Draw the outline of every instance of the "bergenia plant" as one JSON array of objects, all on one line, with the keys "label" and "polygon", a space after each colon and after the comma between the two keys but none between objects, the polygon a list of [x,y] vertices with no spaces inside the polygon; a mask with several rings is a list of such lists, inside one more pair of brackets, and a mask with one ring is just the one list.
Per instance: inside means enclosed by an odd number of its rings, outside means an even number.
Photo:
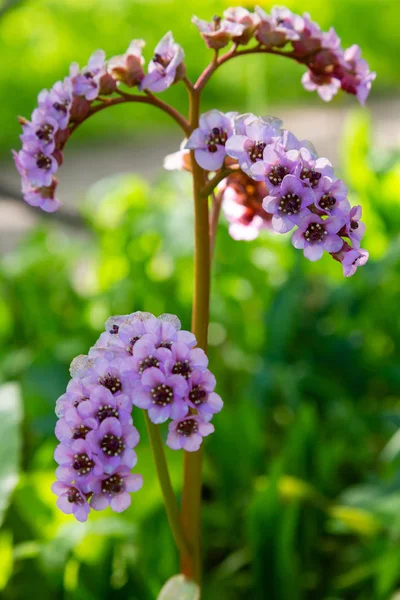
[{"label": "bergenia plant", "polygon": [[[207,46],[214,52],[211,61],[194,83],[186,75],[184,51],[169,32],[157,43],[145,73],[144,40],[132,40],[125,54],[106,60],[104,52],[97,50],[82,69],[74,62],[67,77],[40,93],[30,120],[20,117],[22,149],[13,155],[21,177],[24,201],[49,213],[58,209],[56,174],[62,164],[64,147],[75,130],[91,116],[120,103],[146,103],[167,113],[181,129],[185,138],[179,151],[165,159],[165,168],[189,171],[192,175],[195,219],[194,282],[192,332],[182,330],[178,317],[171,315],[156,316],[142,312],[110,317],[101,336],[85,356],[76,357],[71,366],[71,382],[56,404],[58,445],[55,452],[57,482],[53,485],[59,509],[85,522],[92,512],[110,507],[118,513],[131,504],[131,493],[142,489],[142,477],[132,471],[137,461],[135,450],[140,441],[131,413],[143,409],[170,525],[180,553],[182,575],[200,585],[201,575],[200,525],[202,449],[204,438],[214,433],[213,419],[223,407],[207,357],[211,261],[221,208],[229,223],[229,232],[235,240],[253,240],[264,228],[277,234],[292,232],[291,242],[309,261],[317,261],[326,253],[342,264],[344,276],[350,276],[368,260],[368,252],[360,247],[365,228],[361,220],[361,206],[350,207],[345,183],[338,178],[329,160],[319,156],[309,141],[299,140],[275,117],[214,110],[201,114],[201,98],[209,80],[227,62],[250,54],[273,54],[297,61],[307,68],[301,80],[306,90],[315,90],[324,101],[330,100],[340,89],[355,96],[364,105],[374,77],[356,45],[344,50],[334,29],[324,33],[308,14],[300,16],[285,8],[275,8],[268,14],[262,9],[231,8],[209,22],[193,17],[193,22]],[[184,455],[184,473],[181,509],[173,493],[162,441]],[[181,85],[187,90],[189,109],[186,117],[157,95],[174,85]]]}]

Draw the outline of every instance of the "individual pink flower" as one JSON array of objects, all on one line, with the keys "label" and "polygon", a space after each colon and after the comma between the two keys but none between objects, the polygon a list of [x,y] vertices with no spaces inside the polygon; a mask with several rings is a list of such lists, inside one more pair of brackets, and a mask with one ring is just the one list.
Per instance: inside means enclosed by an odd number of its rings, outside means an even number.
[{"label": "individual pink flower", "polygon": [[161,40],[155,49],[153,57],[149,64],[148,73],[143,79],[139,85],[139,89],[144,90],[149,90],[153,92],[162,92],[176,82],[184,77],[185,73],[185,68],[183,63],[184,55],[182,47],[175,42],[171,32],[168,32]]},{"label": "individual pink flower", "polygon": [[53,483],[51,488],[53,493],[58,496],[56,503],[59,509],[66,514],[72,514],[79,522],[86,522],[90,511],[90,508],[83,493],[79,489],[72,485],[68,485],[59,481]]},{"label": "individual pink flower", "polygon": [[320,180],[319,185],[315,193],[315,205],[317,209],[328,215],[339,216],[347,215],[350,211],[350,204],[347,195],[348,191],[347,188],[342,180],[333,181],[330,177],[323,176]]},{"label": "individual pink flower", "polygon": [[314,154],[309,151],[309,149],[303,147],[299,151],[293,150],[288,152],[287,155],[290,158],[294,158],[298,157],[299,161],[299,165],[296,170],[295,173],[302,181],[314,190],[316,194],[318,193],[322,177],[330,177],[332,181],[336,179],[334,174],[334,170],[331,163],[327,158],[323,157],[316,158]]},{"label": "individual pink flower", "polygon": [[360,205],[353,207],[350,211],[346,225],[345,233],[352,243],[354,249],[359,249],[360,247],[361,241],[364,235],[366,227],[362,221],[361,223],[362,212],[362,208]]},{"label": "individual pink flower", "polygon": [[282,132],[270,122],[250,114],[244,122],[241,118],[241,123],[242,135],[235,133],[227,140],[225,148],[227,154],[236,159],[240,167],[245,173],[251,177],[254,164],[258,161],[263,161],[264,151],[267,146],[277,141],[280,137]]},{"label": "individual pink flower", "polygon": [[85,440],[88,433],[98,427],[97,421],[93,418],[82,418],[76,407],[70,407],[65,411],[65,416],[57,421],[55,429],[55,435],[60,442],[67,446],[71,446],[75,440],[80,439]]},{"label": "individual pink flower", "polygon": [[370,71],[367,62],[361,58],[361,51],[358,45],[353,45],[344,51],[342,65],[344,68],[344,72],[341,78],[341,86],[344,91],[356,95],[360,103],[364,105],[369,94],[372,84],[376,77],[376,73]]},{"label": "individual pink flower", "polygon": [[359,266],[365,265],[369,258],[369,254],[366,250],[359,248],[361,249],[352,249],[346,252],[341,262],[342,264],[344,275],[345,277],[349,277],[353,275],[356,271]]},{"label": "individual pink flower", "polygon": [[301,81],[304,88],[308,91],[317,91],[317,92],[321,99],[327,102],[331,101],[341,87],[341,82],[336,78],[332,77],[329,75],[318,75],[309,70],[302,77]]},{"label": "individual pink flower", "polygon": [[272,226],[274,230],[280,233],[285,233],[291,230],[299,221],[304,214],[304,210],[314,202],[314,194],[312,190],[302,184],[301,180],[293,175],[286,175],[283,179],[282,183],[278,191],[271,195],[266,196],[263,201],[263,208],[268,213],[273,214],[272,221]]},{"label": "individual pink flower", "polygon": [[90,506],[95,510],[103,510],[110,505],[113,511],[118,513],[127,509],[131,503],[131,497],[130,493],[138,491],[143,486],[143,476],[136,474],[132,474],[127,467],[119,466],[114,473],[97,480],[94,485],[93,494],[90,500]]},{"label": "individual pink flower", "polygon": [[64,417],[67,410],[71,407],[76,407],[82,402],[89,399],[90,393],[90,389],[85,386],[80,379],[72,379],[68,382],[66,393],[59,397],[56,402],[56,406],[55,411],[58,418]]},{"label": "individual pink flower", "polygon": [[169,425],[169,431],[166,444],[171,448],[175,450],[183,449],[190,452],[199,450],[203,438],[214,432],[214,427],[211,423],[203,421],[199,416],[194,415],[190,415],[182,419],[173,420]]},{"label": "individual pink flower", "polygon": [[306,215],[300,220],[298,229],[292,234],[292,243],[295,248],[304,250],[304,256],[311,261],[318,261],[322,256],[324,251],[331,253],[338,252],[343,245],[343,240],[338,234],[343,225],[344,219],[337,217],[329,217],[324,220],[316,214],[311,213]]},{"label": "individual pink flower", "polygon": [[68,125],[70,117],[70,111],[73,99],[72,90],[72,84],[70,79],[67,78],[63,81],[59,81],[54,84],[50,91],[44,90],[38,94],[38,105],[39,109],[57,122],[60,129],[65,129]]},{"label": "individual pink flower", "polygon": [[85,440],[79,439],[75,440],[70,446],[65,446],[64,444],[60,444],[56,447],[54,455],[55,460],[59,465],[56,471],[57,478],[64,483],[71,483],[76,482],[76,486],[85,493],[91,492],[94,479],[103,473],[103,467],[95,451],[95,448],[90,439],[89,433]]},{"label": "individual pink flower", "polygon": [[271,195],[278,191],[285,176],[297,172],[298,168],[301,163],[300,155],[295,152],[287,152],[284,146],[285,140],[288,144],[288,135],[285,138],[273,144],[266,146],[263,153],[263,160],[255,162],[251,167],[251,177],[257,181],[264,181],[267,188]]},{"label": "individual pink flower", "polygon": [[118,419],[123,424],[127,424],[132,423],[131,413],[132,409],[132,401],[130,395],[124,394],[114,394],[108,389],[103,386],[100,385],[91,387],[90,392],[89,399],[80,402],[76,410],[81,419],[93,421],[99,425],[106,419],[112,417]]},{"label": "individual pink flower", "polygon": [[144,372],[141,378],[141,382],[136,384],[133,394],[133,404],[148,411],[149,418],[154,423],[159,424],[164,422],[170,418],[175,419],[184,417],[188,411],[188,406],[184,400],[188,389],[188,385],[185,379],[182,375],[166,375],[157,368],[151,367]]},{"label": "individual pink flower", "polygon": [[226,156],[225,144],[233,132],[232,123],[233,113],[226,114],[214,109],[201,115],[199,122],[199,127],[190,136],[186,144],[186,148],[194,151],[196,161],[202,168],[211,171],[219,169],[222,165]]},{"label": "individual pink flower", "polygon": [[55,137],[59,127],[57,121],[39,109],[35,109],[32,114],[31,121],[24,121],[23,126],[22,124],[23,133],[20,137],[23,144],[30,143],[35,143],[40,144],[45,153],[51,153],[55,148]]},{"label": "individual pink flower", "polygon": [[187,379],[191,378],[190,377],[193,370],[205,370],[208,365],[208,359],[204,351],[200,348],[191,348],[182,342],[177,342],[172,346],[168,357],[165,362],[165,368],[166,372],[177,375],[181,375]]},{"label": "individual pink flower", "polygon": [[220,49],[226,46],[231,41],[235,39],[239,39],[244,33],[246,29],[246,25],[234,21],[229,19],[222,19],[221,17],[215,16],[211,22],[199,19],[195,15],[192,19],[192,23],[198,28],[204,40],[209,48]]},{"label": "individual pink flower", "polygon": [[87,438],[102,464],[105,473],[110,474],[114,472],[119,466],[124,466],[130,469],[133,468],[137,461],[136,454],[133,449],[139,443],[140,437],[136,428],[132,425],[127,423],[123,425],[116,417],[109,417],[102,421],[98,429],[88,434]]},{"label": "individual pink flower", "polygon": [[91,101],[98,97],[100,90],[100,78],[106,73],[105,62],[105,52],[102,50],[96,50],[90,58],[87,66],[80,70],[78,63],[72,63],[70,67],[70,74],[69,74],[72,85],[73,94],[77,96],[83,96],[86,100]]},{"label": "individual pink flower", "polygon": [[38,141],[25,142],[22,150],[18,153],[18,158],[20,166],[25,172],[26,180],[25,184],[29,184],[33,187],[38,188],[49,187],[52,183],[53,179],[53,175],[58,169],[58,163],[52,154],[46,152]]},{"label": "individual pink flower", "polygon": [[208,370],[204,371],[193,371],[189,380],[189,389],[187,397],[189,406],[197,411],[198,414],[206,421],[210,421],[213,415],[221,411],[223,407],[223,402],[219,395],[214,392],[216,384],[215,376]]},{"label": "individual pink flower", "polygon": [[272,9],[270,16],[260,7],[256,5],[255,11],[260,21],[255,34],[256,39],[264,46],[268,48],[279,47],[284,46],[287,42],[300,39],[295,27],[300,18],[287,9],[280,9],[278,8]]},{"label": "individual pink flower", "polygon": [[120,81],[129,87],[134,87],[141,83],[145,75],[143,70],[144,60],[142,53],[143,48],[146,43],[142,39],[137,40],[133,40],[124,55],[112,57],[108,62],[107,71],[112,77],[118,81]]},{"label": "individual pink flower", "polygon": [[239,44],[247,44],[253,36],[256,29],[260,21],[260,16],[256,13],[252,13],[246,9],[241,7],[231,7],[224,11],[224,15],[225,19],[234,23],[245,26],[243,32],[239,35],[233,38],[233,41]]},{"label": "individual pink flower", "polygon": [[83,375],[83,382],[90,390],[92,386],[100,385],[107,389],[113,394],[125,394],[129,395],[132,387],[132,376],[125,374],[125,362],[123,358],[112,358],[110,361],[107,357],[103,358],[95,358]]}]

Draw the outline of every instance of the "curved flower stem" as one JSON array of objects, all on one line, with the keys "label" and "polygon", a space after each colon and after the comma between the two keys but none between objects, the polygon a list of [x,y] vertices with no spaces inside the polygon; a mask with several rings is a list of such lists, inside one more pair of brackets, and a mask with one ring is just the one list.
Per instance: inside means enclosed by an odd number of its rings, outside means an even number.
[{"label": "curved flower stem", "polygon": [[116,91],[119,95],[118,97],[106,98],[102,98],[102,103],[91,108],[87,116],[79,122],[74,124],[70,130],[70,133],[74,132],[80,124],[87,120],[91,116],[105,109],[118,104],[132,102],[143,103],[155,106],[173,118],[179,125],[186,135],[189,135],[191,130],[188,121],[177,110],[151,93],[146,91],[145,95],[126,93],[118,88]]},{"label": "curved flower stem", "polygon": [[199,91],[202,90],[213,74],[221,65],[229,61],[230,59],[250,54],[269,54],[287,57],[292,59],[302,64],[307,64],[307,61],[310,55],[300,58],[293,52],[288,52],[271,49],[262,46],[259,44],[255,46],[241,50],[237,50],[237,46],[235,45],[226,53],[215,60],[215,58],[202,73],[194,85],[195,90]]},{"label": "curved flower stem", "polygon": [[[196,336],[199,346],[206,352],[207,346],[209,314],[210,279],[210,247],[209,224],[208,199],[203,197],[201,192],[206,180],[205,173],[196,162],[192,150],[191,155],[192,164],[195,223],[194,280],[194,287],[192,321],[192,331]],[[192,556],[184,553],[181,557],[181,570],[184,575],[200,584],[201,576],[201,486],[202,464],[202,449],[196,452],[185,452],[184,459],[184,480],[182,496],[182,522],[186,536],[193,550]],[[200,94],[193,90],[190,96],[190,123],[192,130],[198,126],[200,102]]]},{"label": "curved flower stem", "polygon": [[145,412],[145,418],[150,440],[159,481],[163,496],[169,524],[179,551],[183,554],[191,556],[191,550],[183,529],[178,506],[174,492],[171,483],[161,437],[158,426],[152,423]]}]

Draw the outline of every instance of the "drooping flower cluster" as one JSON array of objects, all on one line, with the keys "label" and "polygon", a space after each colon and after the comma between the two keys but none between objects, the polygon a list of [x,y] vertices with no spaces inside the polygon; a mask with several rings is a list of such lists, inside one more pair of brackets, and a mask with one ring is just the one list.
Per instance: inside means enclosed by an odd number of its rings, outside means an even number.
[{"label": "drooping flower cluster", "polygon": [[184,54],[182,48],[176,43],[169,31],[156,47],[152,59],[149,64],[149,72],[146,76],[143,70],[144,59],[141,52],[145,44],[143,40],[133,40],[125,54],[111,58],[107,63],[105,59],[105,53],[101,50],[96,51],[90,58],[87,66],[81,70],[76,62],[71,65],[69,75],[62,81],[56,82],[50,90],[43,90],[38,97],[38,106],[33,112],[30,120],[19,118],[23,131],[21,136],[22,148],[19,152],[13,152],[15,164],[21,176],[23,197],[28,204],[39,207],[46,212],[54,212],[61,206],[55,195],[57,184],[56,173],[63,160],[63,149],[71,133],[77,126],[100,107],[106,106],[110,95],[119,92],[118,84],[122,83],[129,87],[137,86],[142,91],[163,91],[184,76],[185,70],[183,63]]},{"label": "drooping flower cluster", "polygon": [[60,443],[55,452],[55,459],[59,466],[56,473],[58,481],[53,485],[53,491],[59,496],[58,505],[64,512],[73,513],[78,520],[85,521],[91,508],[101,510],[109,506],[118,513],[130,505],[130,492],[139,490],[143,482],[141,476],[129,473],[136,463],[135,448],[139,441],[139,434],[133,425],[131,413],[134,406],[144,409],[153,423],[160,424],[170,420],[167,445],[173,449],[198,450],[203,438],[215,430],[210,422],[214,414],[220,411],[223,405],[221,398],[214,392],[216,380],[208,368],[208,360],[204,352],[197,347],[194,335],[187,331],[180,331],[180,321],[173,315],[163,315],[157,318],[149,313],[136,312],[130,315],[109,318],[106,329],[87,356],[76,357],[71,366],[72,378],[65,394],[57,400],[56,413],[59,418],[56,427],[56,435]]},{"label": "drooping flower cluster", "polygon": [[231,42],[237,45],[245,45],[254,38],[258,43],[255,49],[276,51],[285,48],[281,55],[287,55],[308,67],[302,79],[303,86],[310,91],[316,90],[323,100],[330,101],[340,88],[348,93],[356,95],[361,104],[365,103],[376,74],[369,71],[368,63],[361,58],[360,49],[356,44],[345,50],[341,47],[339,38],[333,28],[326,32],[321,31],[319,25],[311,19],[307,12],[300,16],[283,7],[273,7],[269,15],[258,6],[253,13],[241,7],[226,9],[223,18],[215,17],[210,23],[194,17],[193,22],[198,28],[208,47],[218,50]]},{"label": "drooping flower cluster", "polygon": [[369,253],[359,248],[366,227],[361,221],[361,206],[350,208],[345,183],[336,177],[331,163],[325,158],[318,157],[310,142],[300,141],[291,133],[281,128],[281,122],[273,118],[259,118],[251,114],[222,113],[214,110],[200,116],[200,127],[194,131],[187,142],[186,147],[194,151],[195,160],[206,170],[213,171],[229,167],[231,172],[219,187],[225,213],[230,223],[230,234],[236,239],[254,239],[262,228],[271,228],[278,233],[286,233],[296,228],[291,238],[295,248],[302,249],[306,258],[312,261],[320,259],[325,251],[341,262],[346,276],[352,275],[356,269],[367,261]]}]

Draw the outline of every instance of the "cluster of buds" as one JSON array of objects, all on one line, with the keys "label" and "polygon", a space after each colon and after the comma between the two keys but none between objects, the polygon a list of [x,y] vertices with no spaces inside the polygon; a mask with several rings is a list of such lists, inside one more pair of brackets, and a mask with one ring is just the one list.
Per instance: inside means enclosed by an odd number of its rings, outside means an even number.
[{"label": "cluster of buds", "polygon": [[19,152],[13,152],[15,164],[21,176],[23,197],[28,204],[39,207],[46,212],[55,212],[61,204],[55,196],[57,181],[55,175],[63,160],[63,149],[71,133],[78,125],[102,106],[106,106],[112,94],[119,91],[118,85],[121,83],[129,87],[137,87],[140,91],[161,92],[184,76],[183,51],[168,32],[156,47],[146,75],[143,70],[144,60],[142,50],[145,44],[143,40],[133,40],[125,54],[111,58],[107,63],[104,51],[98,50],[90,58],[87,66],[80,70],[78,63],[71,63],[69,75],[62,81],[56,82],[50,90],[43,90],[38,97],[38,106],[33,112],[30,120],[19,117],[23,132],[21,136],[22,148]]},{"label": "cluster of buds", "polygon": [[153,423],[160,424],[170,420],[166,444],[173,449],[198,450],[204,437],[213,432],[215,428],[210,422],[214,414],[220,411],[223,405],[221,398],[214,392],[216,380],[208,368],[208,360],[204,352],[196,346],[196,339],[192,333],[180,330],[180,321],[174,315],[163,315],[157,318],[149,313],[137,312],[130,315],[112,317],[107,321],[105,330],[87,356],[78,356],[71,364],[71,380],[64,395],[57,400],[56,413],[59,418],[55,432],[60,443],[55,452],[55,459],[59,466],[56,472],[58,481],[53,484],[53,490],[58,496],[58,507],[65,512],[73,513],[78,520],[85,521],[90,509],[101,510],[109,505],[117,512],[127,509],[131,501],[129,492],[136,491],[142,486],[142,476],[130,473],[136,462],[135,448],[139,441],[139,435],[133,424],[131,413],[134,406],[144,409]]},{"label": "cluster of buds", "polygon": [[254,239],[262,228],[267,228],[279,233],[286,233],[297,227],[292,236],[292,242],[295,248],[302,249],[305,257],[312,261],[320,259],[325,251],[341,262],[346,276],[352,275],[368,258],[368,253],[359,247],[366,227],[361,221],[361,205],[351,208],[344,182],[336,177],[329,159],[318,157],[310,142],[300,141],[290,132],[281,128],[281,122],[273,117],[261,118],[251,114],[221,113],[215,109],[200,116],[200,124],[187,141],[186,148],[194,151],[195,160],[206,170],[231,173],[220,183],[218,191],[224,211],[230,223],[230,235],[236,239]]},{"label": "cluster of buds", "polygon": [[252,39],[256,40],[260,51],[278,51],[285,47],[284,54],[307,66],[307,70],[302,79],[303,86],[310,91],[316,90],[323,100],[328,101],[341,89],[356,96],[360,102],[364,105],[376,74],[369,71],[367,62],[362,59],[359,47],[355,45],[343,50],[338,36],[333,28],[326,32],[321,31],[319,25],[313,21],[307,13],[300,16],[283,7],[273,7],[269,15],[261,7],[256,7],[253,13],[241,7],[226,9],[223,18],[215,16],[210,23],[194,17],[193,22],[198,28],[208,47],[218,50],[232,41],[236,46],[248,44]]}]

